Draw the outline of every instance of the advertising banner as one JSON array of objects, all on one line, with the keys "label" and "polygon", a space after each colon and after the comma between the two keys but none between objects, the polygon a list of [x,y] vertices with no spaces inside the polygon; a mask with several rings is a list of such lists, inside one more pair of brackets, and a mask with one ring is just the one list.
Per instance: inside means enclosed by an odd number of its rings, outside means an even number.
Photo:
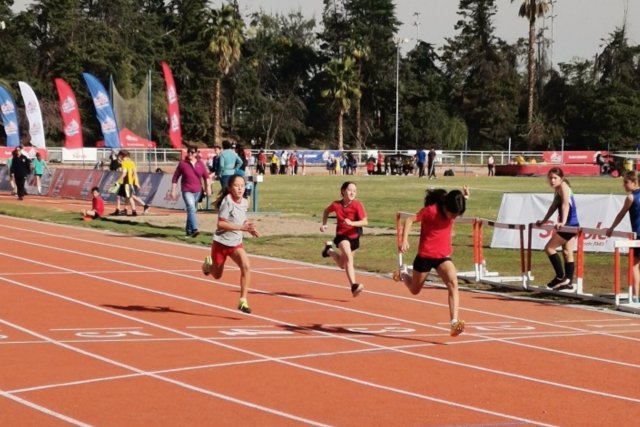
[{"label": "advertising banner", "polygon": [[169,126],[169,136],[171,144],[174,149],[180,149],[182,146],[181,124],[179,106],[177,92],[173,76],[168,64],[164,61],[161,63],[165,80],[167,105],[167,109]]},{"label": "advertising banner", "polygon": [[65,137],[65,142],[64,146],[67,148],[79,148],[83,147],[83,139],[80,115],[75,96],[71,88],[66,81],[57,77],[54,81],[57,90],[59,101],[59,107],[63,123],[63,129]]},{"label": "advertising banner", "polygon": [[545,151],[543,154],[543,159],[545,163],[558,164],[595,164],[597,155],[601,151]]},{"label": "advertising banner", "polygon": [[2,119],[6,136],[6,147],[17,147],[20,143],[19,126],[16,105],[10,93],[7,89],[0,85],[0,108],[1,112],[0,116]]},{"label": "advertising banner", "polygon": [[30,142],[32,146],[39,148],[45,148],[45,141],[43,121],[42,115],[39,103],[35,93],[31,87],[26,83],[20,80],[18,83],[25,106],[25,111],[29,124],[29,133],[31,138]]},{"label": "advertising banner", "polygon": [[104,140],[105,147],[112,148],[119,148],[120,146],[118,126],[115,117],[108,95],[108,93],[98,79],[89,73],[82,73],[91,94],[95,108],[97,118],[100,124]]},{"label": "advertising banner", "polygon": [[[553,193],[507,193],[503,195],[497,221],[501,223],[526,224],[533,223],[543,218],[552,202]],[[579,222],[582,227],[591,228],[605,228],[610,226],[623,204],[625,196],[621,195],[579,194],[574,196],[576,202]],[[491,244],[491,248],[511,248],[515,249],[520,247],[519,232],[512,230],[494,228]],[[585,251],[594,252],[614,252],[613,242],[617,239],[587,234],[585,236]],[[550,237],[550,231],[535,228],[532,237],[532,249],[542,250]],[[628,213],[615,230],[631,232]],[[555,224],[557,220],[557,210],[550,219],[549,223]],[[525,248],[529,242],[525,241]]]},{"label": "advertising banner", "polygon": [[66,148],[62,148],[62,162],[78,162],[97,163],[97,148],[88,148],[76,148],[72,149]]},{"label": "advertising banner", "polygon": [[104,173],[102,170],[70,169],[61,169],[57,169],[51,181],[47,195],[53,197],[57,197],[87,200],[91,199],[90,189],[94,186],[98,186]]}]

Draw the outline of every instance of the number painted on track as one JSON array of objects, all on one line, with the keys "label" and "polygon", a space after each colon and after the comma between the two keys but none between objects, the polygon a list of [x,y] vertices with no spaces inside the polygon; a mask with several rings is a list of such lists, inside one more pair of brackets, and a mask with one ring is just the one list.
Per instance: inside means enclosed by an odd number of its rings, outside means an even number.
[{"label": "number painted on track", "polygon": [[0,340],[3,340],[8,338],[8,336],[2,335],[0,335]]},{"label": "number painted on track", "polygon": [[498,325],[468,325],[467,328],[474,328],[480,331],[531,331],[536,329],[532,326],[520,325],[500,324]]},{"label": "number painted on track", "polygon": [[415,332],[415,329],[403,327],[390,326],[386,326],[378,329],[374,329],[365,327],[355,327],[345,328],[350,332],[366,334],[373,334],[398,333],[396,334],[405,333],[410,333]]},{"label": "number painted on track", "polygon": [[241,328],[231,328],[233,329],[219,331],[220,333],[228,336],[257,336],[280,335],[291,335],[295,333],[291,331],[278,330]]},{"label": "number painted on track", "polygon": [[120,331],[111,331],[105,332],[89,331],[79,332],[74,335],[84,338],[123,338],[128,336],[143,337],[149,337],[153,335],[139,331],[133,330],[122,330]]}]

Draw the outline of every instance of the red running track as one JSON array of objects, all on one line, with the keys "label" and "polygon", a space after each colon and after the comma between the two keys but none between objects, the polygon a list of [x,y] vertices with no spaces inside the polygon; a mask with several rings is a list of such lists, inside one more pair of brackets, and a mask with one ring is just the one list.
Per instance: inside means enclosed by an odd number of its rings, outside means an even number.
[{"label": "red running track", "polygon": [[403,287],[387,278],[371,275],[362,278],[367,290],[357,298],[352,298],[341,270],[252,256],[254,286],[249,296],[254,315],[237,312],[239,271],[229,266],[220,282],[202,275],[199,265],[210,249],[0,216],[0,425],[5,426],[236,426],[240,425],[445,426],[563,425],[568,426],[636,426],[640,421],[640,320],[633,315],[532,301],[510,299],[499,295],[468,291],[461,292],[461,316],[468,322],[467,332],[456,338],[449,337],[445,289],[427,288],[416,298]]}]

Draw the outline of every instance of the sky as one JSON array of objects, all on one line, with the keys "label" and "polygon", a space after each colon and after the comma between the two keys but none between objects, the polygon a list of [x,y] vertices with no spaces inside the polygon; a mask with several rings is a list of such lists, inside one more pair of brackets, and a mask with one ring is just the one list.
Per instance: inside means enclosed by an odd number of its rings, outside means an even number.
[{"label": "sky", "polygon": [[[539,22],[538,29],[543,24],[547,27],[546,36],[553,39],[553,43],[549,53],[553,63],[569,62],[575,59],[592,59],[594,55],[602,50],[603,40],[607,40],[612,32],[625,23],[625,9],[626,13],[627,36],[630,44],[640,45],[640,0],[555,0],[553,10],[548,16],[553,17]],[[403,52],[411,50],[417,38],[441,48],[447,38],[455,36],[454,26],[457,20],[458,0],[395,0],[397,18],[402,23],[397,37],[410,40],[401,48]],[[308,18],[314,17],[318,23],[321,19],[323,0],[238,0],[242,14],[247,14],[261,10],[272,13],[287,13],[291,11],[300,11]],[[517,13],[522,0],[496,0],[498,12],[494,18],[494,25],[497,36],[510,43],[528,35],[528,24],[526,19],[518,17]],[[32,0],[15,0],[14,11],[23,10]],[[224,2],[221,0],[212,0],[211,4],[216,7]]]}]

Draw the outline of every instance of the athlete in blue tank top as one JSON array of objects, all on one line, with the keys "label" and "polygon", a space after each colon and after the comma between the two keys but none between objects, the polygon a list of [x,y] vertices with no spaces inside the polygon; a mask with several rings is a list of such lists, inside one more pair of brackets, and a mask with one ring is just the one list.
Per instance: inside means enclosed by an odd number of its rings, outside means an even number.
[{"label": "athlete in blue tank top", "polygon": [[[631,224],[632,231],[636,233],[636,238],[640,237],[640,188],[638,180],[638,174],[636,170],[624,172],[623,179],[623,186],[627,194],[622,207],[611,225],[606,232],[607,236],[610,237],[615,228],[622,220],[628,211]],[[640,289],[640,248],[634,248],[633,280],[634,286],[634,290],[633,295],[629,297],[636,305],[639,301]]]},{"label": "athlete in blue tank top", "polygon": [[[572,282],[575,266],[573,254],[575,247],[576,241],[574,232],[560,231],[556,229],[565,226],[579,226],[576,204],[574,196],[568,181],[564,178],[564,173],[560,167],[554,167],[547,172],[547,179],[555,194],[550,207],[542,220],[535,222],[539,225],[546,223],[554,212],[558,209],[558,216],[556,227],[544,249],[556,274],[554,278],[547,284],[547,288],[555,291],[573,288]],[[564,267],[557,251],[557,246],[561,246],[564,260]]]}]

